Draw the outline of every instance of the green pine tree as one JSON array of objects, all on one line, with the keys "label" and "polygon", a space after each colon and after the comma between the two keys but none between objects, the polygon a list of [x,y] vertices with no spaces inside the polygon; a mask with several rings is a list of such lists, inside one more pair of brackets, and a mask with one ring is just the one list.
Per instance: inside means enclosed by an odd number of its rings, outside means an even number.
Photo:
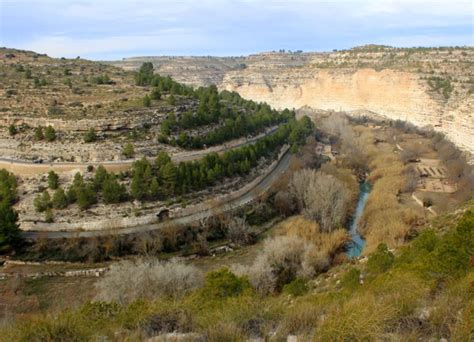
[{"label": "green pine tree", "polygon": [[23,240],[21,236],[21,232],[19,228],[18,221],[18,215],[9,204],[4,203],[0,205],[0,252],[4,252],[11,248],[17,249],[17,248],[21,247]]}]

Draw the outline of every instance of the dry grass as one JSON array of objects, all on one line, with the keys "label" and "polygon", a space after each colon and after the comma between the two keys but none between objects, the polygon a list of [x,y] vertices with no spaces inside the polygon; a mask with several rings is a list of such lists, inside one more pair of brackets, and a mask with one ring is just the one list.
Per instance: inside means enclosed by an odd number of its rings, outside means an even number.
[{"label": "dry grass", "polygon": [[321,231],[317,222],[308,220],[301,215],[297,215],[289,218],[282,222],[278,225],[276,233],[282,235],[298,237],[312,244],[316,250],[325,255],[333,257],[349,240],[349,237],[345,229],[337,229],[331,232],[326,233]]},{"label": "dry grass", "polygon": [[409,173],[406,172],[407,167],[401,161],[399,156],[393,153],[393,146],[386,143],[379,143],[376,148],[371,148],[369,155],[369,167],[371,171],[368,180],[372,185],[372,190],[369,196],[360,224],[359,229],[366,239],[366,246],[364,250],[364,255],[373,251],[379,243],[384,242],[390,247],[395,247],[404,243],[406,238],[414,223],[418,221],[420,216],[417,212],[400,203],[399,196],[408,181]]}]

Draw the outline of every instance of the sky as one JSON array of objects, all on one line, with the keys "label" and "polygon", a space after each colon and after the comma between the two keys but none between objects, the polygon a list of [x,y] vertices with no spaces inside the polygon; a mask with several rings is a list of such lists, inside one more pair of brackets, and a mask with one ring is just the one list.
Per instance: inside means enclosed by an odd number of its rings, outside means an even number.
[{"label": "sky", "polygon": [[380,44],[403,47],[422,46],[474,46],[474,1],[456,0],[435,1],[425,0],[398,1],[380,0],[346,0],[342,1],[298,0],[275,1],[263,0],[140,0],[132,1],[114,0],[0,0],[0,46],[30,50],[56,57],[81,57],[96,60],[112,60],[135,56],[162,55],[193,55],[240,56],[259,52],[277,50],[329,51],[335,49],[343,49],[366,44]]}]

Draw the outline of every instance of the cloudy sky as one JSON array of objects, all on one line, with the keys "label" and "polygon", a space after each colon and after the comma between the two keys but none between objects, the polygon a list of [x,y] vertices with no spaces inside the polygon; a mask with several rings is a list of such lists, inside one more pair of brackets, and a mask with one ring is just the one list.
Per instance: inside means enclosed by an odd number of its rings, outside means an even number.
[{"label": "cloudy sky", "polygon": [[74,57],[79,56],[92,59],[118,59],[131,56],[159,55],[244,55],[257,52],[283,49],[292,50],[319,51],[345,48],[371,43],[398,46],[423,46],[474,45],[473,21],[474,1],[447,0],[443,1],[416,0],[406,1],[372,0],[288,0],[284,1],[258,0],[140,0],[133,1],[116,0],[0,0],[0,46],[32,50],[56,57]]}]

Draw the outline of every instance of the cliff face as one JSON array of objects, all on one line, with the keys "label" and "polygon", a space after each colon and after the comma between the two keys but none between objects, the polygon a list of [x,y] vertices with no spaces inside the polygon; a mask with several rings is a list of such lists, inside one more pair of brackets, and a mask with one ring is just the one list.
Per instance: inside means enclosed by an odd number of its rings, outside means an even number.
[{"label": "cliff face", "polygon": [[474,153],[474,126],[473,105],[474,99],[472,95],[459,101],[446,102],[431,95],[426,83],[416,74],[387,69],[380,71],[372,69],[361,69],[354,71],[347,71],[326,69],[318,70],[301,70],[295,69],[276,74],[269,74],[262,72],[231,72],[226,75],[220,86],[224,89],[237,92],[244,97],[259,101],[264,101],[277,108],[298,108],[307,106],[318,109],[352,112],[365,111],[370,111],[391,119],[398,119],[410,122],[418,126],[430,126],[444,133],[457,145]]},{"label": "cliff face", "polygon": [[[307,106],[318,109],[352,112],[369,111],[393,119],[401,119],[419,126],[430,126],[443,133],[461,148],[474,154],[474,48],[414,49],[375,48],[371,47],[330,53],[267,53],[237,58],[197,58],[183,57],[146,59],[153,62],[158,73],[169,75],[181,82],[196,86],[214,83],[221,89],[238,92],[243,97],[257,101],[264,101],[277,108],[298,108]],[[129,69],[138,68],[143,60],[141,58],[114,63]]]}]

